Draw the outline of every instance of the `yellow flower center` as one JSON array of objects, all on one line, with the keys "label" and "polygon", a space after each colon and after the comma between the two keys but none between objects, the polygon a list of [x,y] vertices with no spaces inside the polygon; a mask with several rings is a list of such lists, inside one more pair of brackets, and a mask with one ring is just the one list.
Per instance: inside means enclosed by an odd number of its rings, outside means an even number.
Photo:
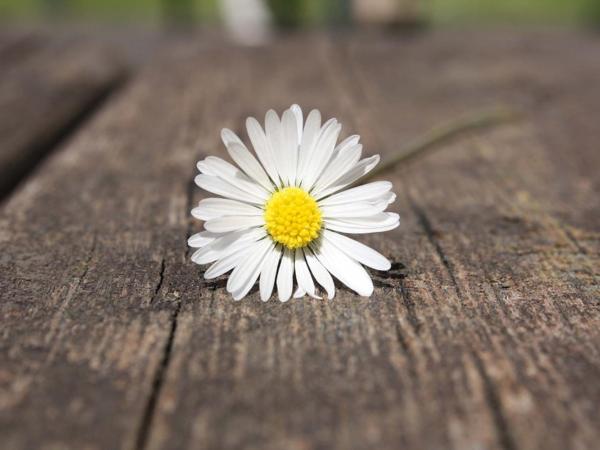
[{"label": "yellow flower center", "polygon": [[266,228],[272,239],[290,249],[294,249],[304,247],[317,238],[322,224],[321,213],[315,200],[303,189],[296,187],[288,187],[274,193],[266,204],[264,216]]}]

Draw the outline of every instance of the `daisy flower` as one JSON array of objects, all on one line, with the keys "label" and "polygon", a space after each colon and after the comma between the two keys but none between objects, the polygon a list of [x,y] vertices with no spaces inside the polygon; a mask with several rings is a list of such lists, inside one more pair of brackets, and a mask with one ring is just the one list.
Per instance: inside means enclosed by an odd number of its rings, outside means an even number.
[{"label": "daisy flower", "polygon": [[[376,181],[356,187],[350,187],[376,166],[381,158],[377,155],[361,159],[362,147],[356,134],[336,145],[342,126],[333,118],[322,124],[319,110],[312,110],[304,122],[301,108],[294,104],[279,117],[273,109],[266,113],[264,130],[255,118],[247,118],[246,126],[256,157],[232,130],[222,129],[221,138],[237,167],[218,157],[210,156],[196,164],[200,173],[195,179],[197,186],[219,197],[202,199],[192,213],[193,217],[204,221],[204,231],[189,237],[188,245],[196,249],[191,258],[196,264],[211,264],[204,274],[205,279],[213,279],[231,271],[226,287],[235,300],[240,300],[249,292],[259,278],[260,297],[264,302],[270,298],[276,284],[279,300],[284,301],[307,294],[319,299],[316,284],[320,285],[330,299],[334,297],[335,288],[332,276],[361,296],[371,296],[374,285],[363,265],[378,270],[388,270],[391,264],[384,256],[367,246],[344,235],[382,232],[394,229],[399,225],[399,215],[384,211],[396,199],[389,181]],[[294,293],[294,277],[297,287]]]}]

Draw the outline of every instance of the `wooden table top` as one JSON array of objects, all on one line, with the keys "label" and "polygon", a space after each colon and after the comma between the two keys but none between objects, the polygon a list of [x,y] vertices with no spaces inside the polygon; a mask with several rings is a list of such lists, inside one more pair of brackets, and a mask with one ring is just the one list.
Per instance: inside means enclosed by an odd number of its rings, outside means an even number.
[{"label": "wooden table top", "polygon": [[[600,433],[600,36],[576,31],[429,31],[410,35],[375,34],[290,35],[262,48],[240,48],[191,37],[167,45],[144,66],[128,69],[95,43],[0,34],[0,176],[5,199],[0,210],[0,449],[60,448],[82,449],[597,449]],[[419,157],[380,176],[393,181],[402,225],[392,232],[362,238],[394,262],[389,273],[372,272],[376,290],[371,298],[361,298],[340,285],[335,300],[260,301],[256,292],[236,303],[226,294],[223,280],[204,281],[202,268],[191,263],[186,239],[202,227],[188,213],[203,194],[193,183],[196,160],[211,154],[225,156],[218,134],[223,126],[242,133],[245,118],[294,104],[321,109],[325,117],[337,117],[344,126],[342,135],[361,134],[366,154],[381,153],[383,160],[452,120],[501,107],[517,112],[515,120],[457,134]]]}]

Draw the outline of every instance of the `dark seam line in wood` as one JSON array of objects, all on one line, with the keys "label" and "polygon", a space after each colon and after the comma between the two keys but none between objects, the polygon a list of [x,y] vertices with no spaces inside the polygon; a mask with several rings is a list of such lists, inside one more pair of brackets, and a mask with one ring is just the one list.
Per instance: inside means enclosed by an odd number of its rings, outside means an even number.
[{"label": "dark seam line in wood", "polygon": [[[477,368],[483,380],[486,398],[486,400],[491,411],[495,427],[497,431],[499,443],[504,450],[516,450],[516,446],[509,431],[509,427],[501,409],[501,404],[492,382],[485,371],[481,362],[473,350],[474,358],[476,362]],[[404,185],[404,190],[407,194],[409,204],[416,215],[420,224],[424,230],[429,241],[435,249],[447,272],[451,279],[458,298],[462,301],[463,297],[449,261],[441,246],[435,237],[431,224],[426,214],[416,203],[408,193],[408,188]],[[349,55],[345,54],[350,71],[345,72],[351,74],[356,81],[356,85],[365,98],[365,103],[368,103],[368,96],[361,81],[355,72],[353,65],[351,63]],[[405,351],[410,355],[407,343],[405,340],[399,323],[396,323],[396,338]],[[407,308],[409,322],[411,322],[411,317],[408,299],[403,279],[401,281],[401,292]],[[418,321],[414,332],[418,333]]]},{"label": "dark seam line in wood", "polygon": [[[498,433],[499,442],[503,449],[508,450],[514,450],[517,448],[510,433],[508,424],[503,412],[499,397],[496,392],[493,382],[489,377],[481,360],[475,351],[471,349],[471,354],[475,362],[478,372],[484,383],[484,393],[492,414],[493,420]],[[463,297],[450,263],[441,246],[435,237],[434,231],[428,218],[424,211],[416,204],[412,198],[408,195],[409,202],[426,234],[428,239],[437,252],[451,279],[458,298],[462,300]]]},{"label": "dark seam line in wood", "polygon": [[159,279],[156,285],[150,304],[154,303],[158,295],[163,284],[166,264],[164,257],[161,260],[161,262],[159,274]]},{"label": "dark seam line in wood", "polygon": [[77,278],[75,285],[72,291],[73,293],[71,296],[67,295],[66,301],[65,301],[60,305],[59,310],[61,314],[61,322],[63,317],[64,312],[71,301],[72,297],[73,299],[87,276],[89,269],[91,261],[95,253],[97,244],[97,234],[95,231],[92,238],[92,243],[87,253],[87,256],[83,262],[84,266],[82,272]]},{"label": "dark seam line in wood", "polygon": [[80,128],[84,126],[85,122],[97,111],[102,107],[111,95],[113,95],[125,85],[127,79],[127,75],[122,75],[97,91],[81,108],[75,115],[62,126],[40,141],[31,145],[23,152],[31,156],[26,160],[18,162],[12,171],[11,175],[0,182],[0,202],[8,197],[11,193],[21,182],[25,181],[30,173],[47,157]]},{"label": "dark seam line in wood", "polygon": [[82,283],[85,278],[86,277],[89,270],[90,263],[95,253],[97,244],[97,234],[95,231],[92,238],[92,244],[88,253],[88,256],[85,261],[85,266],[77,284],[76,291]]},{"label": "dark seam line in wood", "polygon": [[560,225],[563,230],[565,234],[571,242],[578,250],[582,254],[588,256],[588,250],[581,246],[577,239],[572,233],[572,232],[565,227],[566,226]]},{"label": "dark seam line in wood", "polygon": [[416,358],[414,353],[412,349],[408,343],[408,340],[406,339],[399,320],[396,320],[395,326],[396,338],[397,341],[401,347],[409,363],[406,370],[409,374],[411,379],[415,380],[415,381],[419,379],[419,375],[417,372],[415,365]]},{"label": "dark seam line in wood", "polygon": [[410,356],[411,356],[411,352],[407,342],[403,334],[402,327],[401,327],[399,322],[397,321],[395,325],[396,337],[398,342],[401,346],[406,354]]},{"label": "dark seam line in wood", "polygon": [[[178,324],[178,318],[182,305],[182,299],[178,298],[173,312],[170,319],[170,330],[160,364],[155,373],[149,398],[144,410],[140,427],[137,434],[135,450],[144,450],[146,447],[159,398],[162,390],[170,362]],[[186,186],[186,212],[191,210],[193,201],[193,193],[195,185],[195,170]],[[165,267],[166,265],[164,257],[161,261],[161,267],[158,282],[151,303],[153,303],[158,295],[164,281]],[[185,256],[186,262],[189,257],[190,252],[190,248],[187,244],[187,239],[191,236],[193,225],[192,220],[188,220],[188,224],[186,228],[185,245],[186,245]]]},{"label": "dark seam line in wood", "polygon": [[171,326],[160,364],[156,372],[153,380],[152,387],[148,401],[145,407],[141,424],[137,434],[135,449],[140,450],[145,449],[148,439],[158,400],[160,396],[170,362],[178,324],[178,316],[180,312],[182,304],[181,299],[178,299],[170,319]]},{"label": "dark seam line in wood", "polygon": [[[492,276],[489,271],[485,266],[479,255],[477,255],[479,261],[481,261],[480,267],[484,275],[484,278],[490,286],[499,307],[502,311],[506,317],[510,317],[510,311],[502,295],[502,288],[499,288],[496,280]],[[509,335],[510,339],[513,340],[512,335]]]},{"label": "dark seam line in wood", "polygon": [[407,318],[413,329],[416,335],[420,334],[421,325],[417,319],[415,307],[414,303],[411,299],[403,279],[401,279],[399,288],[403,301],[405,307],[407,311]]},{"label": "dark seam line in wood", "polygon": [[410,205],[425,233],[428,240],[434,248],[446,270],[451,280],[456,293],[460,300],[462,298],[462,294],[453,271],[450,263],[446,255],[441,246],[435,237],[433,229],[429,220],[425,213],[414,201],[409,195],[407,195]]},{"label": "dark seam line in wood", "polygon": [[88,273],[91,261],[94,255],[96,250],[97,240],[97,236],[95,232],[94,232],[91,245],[86,258],[84,261],[84,267],[81,273],[77,278],[76,284],[73,290],[73,294],[69,297],[67,302],[62,304],[60,308],[64,310],[70,302],[69,300],[75,296],[80,287],[83,283]]},{"label": "dark seam line in wood", "polygon": [[511,435],[507,421],[502,410],[502,406],[500,400],[493,383],[488,374],[482,361],[475,351],[472,351],[471,354],[477,370],[483,382],[486,400],[491,410],[496,427],[499,435],[500,445],[506,450],[516,450],[517,448],[514,440]]}]

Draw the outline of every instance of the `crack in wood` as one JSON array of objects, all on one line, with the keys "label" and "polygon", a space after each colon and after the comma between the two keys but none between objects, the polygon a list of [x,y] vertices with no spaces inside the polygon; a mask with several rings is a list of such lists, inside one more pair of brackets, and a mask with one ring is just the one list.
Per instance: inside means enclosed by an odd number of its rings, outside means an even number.
[{"label": "crack in wood", "polygon": [[[88,274],[91,262],[95,254],[97,245],[97,234],[95,231],[92,236],[92,242],[83,263],[83,268],[80,275],[76,279],[75,283],[69,288],[64,299],[60,305],[54,317],[51,321],[50,329],[46,338],[47,342],[55,342],[55,336],[61,333],[63,319],[69,305],[78,292]],[[55,353],[55,346],[50,351],[47,359],[47,363],[53,360]]]},{"label": "crack in wood", "polygon": [[422,327],[421,323],[418,319],[416,313],[415,306],[415,302],[411,299],[405,284],[404,279],[402,279],[400,283],[400,291],[403,301],[403,303],[406,309],[408,322],[410,323],[416,335],[419,335]]},{"label": "crack in wood", "polygon": [[[376,271],[372,276],[372,280],[375,287],[395,289],[399,286],[396,284],[392,282],[397,280],[400,284],[407,275],[404,270],[406,267],[403,263],[399,262],[391,262],[391,268],[387,271]],[[389,279],[392,283],[387,282]]]},{"label": "crack in wood", "polygon": [[164,277],[166,265],[165,259],[164,256],[161,260],[159,274],[159,279],[155,287],[154,292],[150,301],[150,305],[154,303],[159,293],[164,281]]},{"label": "crack in wood", "polygon": [[[165,380],[167,371],[170,364],[172,352],[178,324],[178,318],[182,305],[182,301],[180,297],[175,303],[175,307],[170,318],[170,328],[168,336],[160,363],[155,373],[150,394],[143,413],[141,424],[138,430],[135,446],[135,450],[142,450],[146,448],[159,397]],[[162,284],[163,277],[161,276],[160,284]]]},{"label": "crack in wood", "polygon": [[[136,436],[135,447],[136,450],[142,450],[146,448],[159,399],[170,363],[178,325],[178,319],[182,306],[182,298],[177,298],[173,311],[170,318],[170,329],[160,363],[154,375],[152,386],[148,400],[144,409],[141,423]],[[193,204],[195,183],[195,170],[186,186],[186,207],[187,211],[191,210]],[[164,282],[165,276],[166,263],[165,258],[162,258],[158,281],[152,298],[151,303],[154,303]],[[193,234],[193,220],[189,217],[185,235],[186,246],[184,254],[186,262],[190,255],[191,250],[187,243],[187,239]],[[211,290],[215,290],[217,286],[213,287],[211,285],[217,281],[204,284]],[[198,160],[203,156],[199,155]]]},{"label": "crack in wood", "polygon": [[586,248],[582,246],[581,245],[578,240],[571,231],[564,226],[560,226],[569,240],[576,248],[580,253],[587,256],[588,252]]},{"label": "crack in wood", "polygon": [[455,276],[450,262],[436,237],[436,233],[433,228],[429,219],[422,208],[419,207],[409,195],[408,198],[411,208],[417,217],[419,223],[425,232],[427,238],[435,250],[445,268],[447,273],[450,278],[458,298],[462,300],[462,293],[460,292],[460,288]]},{"label": "crack in wood", "polygon": [[510,432],[508,424],[502,408],[500,397],[497,392],[493,382],[486,370],[483,362],[476,352],[472,350],[471,355],[478,373],[483,382],[485,399],[490,408],[498,435],[499,442],[502,448],[506,450],[516,450],[517,446]]},{"label": "crack in wood", "polygon": [[85,266],[83,271],[80,277],[79,277],[76,289],[77,290],[87,275],[91,261],[95,253],[97,244],[97,234],[95,231],[92,238],[92,243],[88,252],[88,255],[85,261]]},{"label": "crack in wood", "polygon": [[[473,358],[478,372],[484,384],[484,393],[486,400],[491,412],[495,427],[497,431],[499,443],[504,450],[514,450],[517,448],[510,432],[508,423],[502,410],[502,405],[493,382],[485,369],[483,362],[477,354],[475,350],[471,350],[471,354]],[[429,241],[434,248],[446,270],[451,280],[457,296],[462,303],[463,295],[459,286],[451,264],[448,258],[437,239],[436,234],[429,219],[423,210],[408,196],[411,207],[417,216],[418,220],[425,232]]]},{"label": "crack in wood", "polygon": [[215,291],[219,289],[225,289],[227,284],[227,277],[222,277],[214,280],[205,280],[204,279],[203,284],[207,289],[211,291]]}]

